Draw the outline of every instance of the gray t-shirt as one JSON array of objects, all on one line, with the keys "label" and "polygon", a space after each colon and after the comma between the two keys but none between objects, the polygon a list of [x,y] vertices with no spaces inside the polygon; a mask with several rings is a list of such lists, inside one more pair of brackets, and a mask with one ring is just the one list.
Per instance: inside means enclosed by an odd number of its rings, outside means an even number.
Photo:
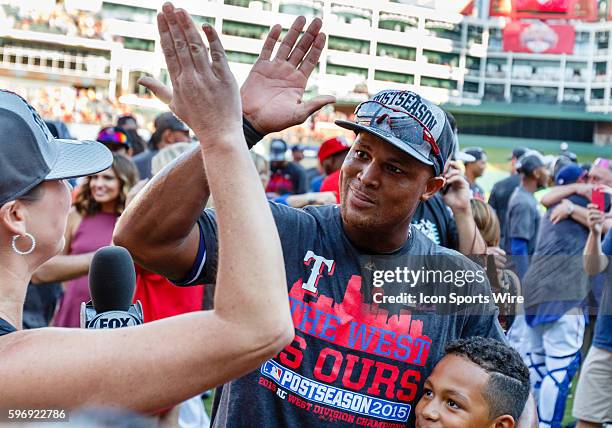
[{"label": "gray t-shirt", "polygon": [[511,239],[515,238],[527,240],[528,245],[528,254],[532,255],[535,251],[540,219],[540,214],[537,208],[537,201],[532,193],[528,192],[520,185],[513,193],[509,202],[506,222],[507,234],[506,232],[507,241],[507,249],[509,250]]},{"label": "gray t-shirt", "polygon": [[133,157],[132,160],[135,164],[139,172],[140,179],[148,179],[152,177],[152,160],[154,156],[158,153],[158,150],[146,150]]},{"label": "gray t-shirt", "polygon": [[[350,243],[342,227],[339,206],[307,207],[301,210],[271,203],[283,250],[291,310],[296,334],[293,342],[257,370],[224,385],[213,409],[213,426],[302,427],[363,425],[368,426],[414,426],[414,409],[421,396],[423,384],[438,360],[443,356],[445,344],[453,340],[470,336],[484,336],[505,340],[497,319],[497,309],[493,303],[473,306],[468,313],[443,315],[413,311],[404,307],[398,309],[372,303],[370,290],[362,280],[360,263],[365,255]],[[214,283],[217,258],[217,232],[214,211],[206,209],[199,220],[205,257],[195,261],[194,266],[204,263],[197,280],[190,283]],[[437,245],[412,227],[412,236],[396,254],[452,256],[463,269],[473,271],[480,268],[456,252]],[[490,295],[490,287],[486,279],[482,285],[482,293]]]}]

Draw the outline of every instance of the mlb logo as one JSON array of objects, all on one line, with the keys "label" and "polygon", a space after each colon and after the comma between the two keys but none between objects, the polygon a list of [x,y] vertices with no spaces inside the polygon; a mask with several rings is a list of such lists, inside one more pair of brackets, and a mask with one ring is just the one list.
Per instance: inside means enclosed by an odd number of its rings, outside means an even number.
[{"label": "mlb logo", "polygon": [[272,367],[270,371],[270,374],[278,381],[280,381],[282,374],[282,372],[280,368],[276,367]]}]

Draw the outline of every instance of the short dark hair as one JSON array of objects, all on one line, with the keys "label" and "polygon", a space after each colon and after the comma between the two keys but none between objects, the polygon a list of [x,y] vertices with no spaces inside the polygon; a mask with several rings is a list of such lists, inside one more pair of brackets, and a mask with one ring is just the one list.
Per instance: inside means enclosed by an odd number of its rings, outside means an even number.
[{"label": "short dark hair", "polygon": [[134,121],[137,126],[138,124],[136,118],[133,116],[128,114],[120,116],[117,120],[117,126],[119,127],[123,127],[126,123],[130,121]]},{"label": "short dark hair", "polygon": [[489,405],[489,417],[494,418],[502,415],[509,414],[514,418],[515,422],[519,420],[530,392],[529,370],[519,354],[509,346],[495,339],[480,337],[471,337],[451,342],[446,348],[446,354],[463,356],[479,366],[489,374],[489,380],[482,394]]},{"label": "short dark hair", "polygon": [[455,118],[453,114],[446,110],[444,110],[444,112],[448,121],[450,125],[452,130],[455,131],[457,128],[457,123]]}]

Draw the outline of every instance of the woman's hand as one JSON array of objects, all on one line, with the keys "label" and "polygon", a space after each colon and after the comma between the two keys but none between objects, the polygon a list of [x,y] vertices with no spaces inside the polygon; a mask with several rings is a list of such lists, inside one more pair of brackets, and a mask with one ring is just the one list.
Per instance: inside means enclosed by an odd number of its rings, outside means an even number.
[{"label": "woman's hand", "polygon": [[173,88],[173,92],[167,91],[162,94],[162,100],[168,102],[170,109],[196,133],[200,140],[200,144],[205,147],[233,141],[226,136],[242,132],[242,117],[240,97],[237,83],[229,68],[224,49],[214,28],[206,24],[202,27],[210,47],[210,59],[205,45],[195,25],[186,11],[182,9],[175,9],[171,3],[165,3],[157,17],[161,44]]},{"label": "woman's hand", "polygon": [[[265,41],[259,57],[250,72],[240,91],[244,117],[249,120],[258,132],[265,134],[282,130],[305,121],[309,116],[322,107],[335,101],[334,96],[319,96],[307,101],[302,98],[309,78],[318,63],[326,38],[320,31],[322,24],[321,19],[315,18],[298,41],[298,37],[305,24],[305,17],[297,17],[285,36],[276,54],[272,59],[272,53],[281,33],[282,27],[277,24],[271,28]],[[164,103],[171,104],[173,97],[172,89],[152,77],[143,77],[137,81],[149,90]]]}]

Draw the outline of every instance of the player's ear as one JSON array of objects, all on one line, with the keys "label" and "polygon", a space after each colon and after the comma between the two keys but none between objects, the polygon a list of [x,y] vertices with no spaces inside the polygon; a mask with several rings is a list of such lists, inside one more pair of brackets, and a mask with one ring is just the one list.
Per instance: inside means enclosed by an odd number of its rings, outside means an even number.
[{"label": "player's ear", "polygon": [[498,428],[515,428],[516,425],[514,419],[511,415],[502,415],[496,418],[495,418],[494,422],[491,427]]},{"label": "player's ear", "polygon": [[432,177],[427,181],[425,193],[422,194],[420,198],[421,201],[425,201],[432,197],[436,193],[445,185],[445,179],[441,176]]}]

